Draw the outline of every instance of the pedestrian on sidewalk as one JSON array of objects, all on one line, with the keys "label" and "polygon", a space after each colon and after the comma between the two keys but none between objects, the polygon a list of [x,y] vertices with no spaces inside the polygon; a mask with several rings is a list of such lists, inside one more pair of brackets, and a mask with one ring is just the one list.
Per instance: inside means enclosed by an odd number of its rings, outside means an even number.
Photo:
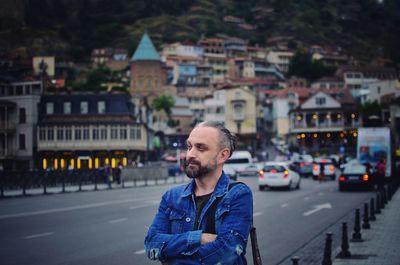
[{"label": "pedestrian on sidewalk", "polygon": [[378,190],[382,190],[384,186],[386,170],[386,162],[384,157],[381,157],[375,167],[375,173],[377,185]]},{"label": "pedestrian on sidewalk", "polygon": [[[185,173],[192,181],[188,184],[172,188],[163,195],[159,208],[145,238],[145,248],[147,256],[151,259],[160,261],[164,264],[247,264],[245,256],[247,241],[252,225],[252,208],[253,202],[252,193],[249,187],[242,183],[232,186],[229,178],[223,171],[223,166],[235,149],[236,141],[234,137],[220,122],[207,121],[197,125],[190,134],[186,142],[187,146],[185,165]],[[212,211],[214,215],[207,215]]]}]

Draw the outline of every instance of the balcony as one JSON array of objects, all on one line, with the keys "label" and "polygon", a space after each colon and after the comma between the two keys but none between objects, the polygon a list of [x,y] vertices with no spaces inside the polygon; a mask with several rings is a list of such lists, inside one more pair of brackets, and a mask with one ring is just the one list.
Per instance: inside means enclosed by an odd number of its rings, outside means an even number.
[{"label": "balcony", "polygon": [[8,122],[0,121],[0,130],[16,130],[16,123],[14,122]]},{"label": "balcony", "polygon": [[236,112],[232,113],[232,120],[237,121],[243,121],[245,118],[245,113],[243,112]]}]

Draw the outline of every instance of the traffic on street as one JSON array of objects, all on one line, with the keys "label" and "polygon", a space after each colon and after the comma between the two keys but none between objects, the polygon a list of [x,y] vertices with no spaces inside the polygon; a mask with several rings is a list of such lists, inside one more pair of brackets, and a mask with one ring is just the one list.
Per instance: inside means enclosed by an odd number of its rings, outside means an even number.
[{"label": "traffic on street", "polygon": [[[117,189],[99,191],[11,198],[1,201],[0,216],[0,235],[2,239],[2,247],[0,253],[1,264],[99,264],[155,264],[146,257],[143,243],[148,227],[151,223],[163,193],[172,186],[181,184],[163,184],[148,187]],[[300,189],[259,189],[259,176],[239,176],[237,180],[246,183],[253,191],[254,201],[253,217],[263,264],[285,264],[292,254],[304,246],[371,196],[372,191],[366,190],[351,192],[339,192],[338,181],[327,178],[322,181],[316,181],[311,178],[302,178]],[[247,261],[252,264],[250,242],[247,246]],[[324,245],[321,245],[314,255],[322,255]],[[276,157],[277,153],[270,149],[270,158]],[[340,171],[336,169],[336,178]]]}]

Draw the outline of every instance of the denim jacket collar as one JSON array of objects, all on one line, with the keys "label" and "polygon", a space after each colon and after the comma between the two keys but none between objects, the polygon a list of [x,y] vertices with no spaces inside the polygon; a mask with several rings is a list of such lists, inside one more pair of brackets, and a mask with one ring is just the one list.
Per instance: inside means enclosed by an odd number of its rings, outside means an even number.
[{"label": "denim jacket collar", "polygon": [[[219,179],[213,192],[215,197],[219,197],[222,196],[227,192],[229,183],[230,181],[229,177],[226,176],[224,172],[223,171]],[[194,192],[195,180],[193,179],[185,188],[184,192],[182,193],[181,197],[186,197],[191,195],[195,193]]]}]

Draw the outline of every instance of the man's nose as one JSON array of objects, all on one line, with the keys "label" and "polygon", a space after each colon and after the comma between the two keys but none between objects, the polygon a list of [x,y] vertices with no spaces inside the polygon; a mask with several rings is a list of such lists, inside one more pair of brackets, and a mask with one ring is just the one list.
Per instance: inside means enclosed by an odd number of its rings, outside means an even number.
[{"label": "man's nose", "polygon": [[194,148],[189,149],[191,150],[187,150],[186,155],[186,159],[188,160],[192,158],[195,158],[196,157],[196,153]]}]

